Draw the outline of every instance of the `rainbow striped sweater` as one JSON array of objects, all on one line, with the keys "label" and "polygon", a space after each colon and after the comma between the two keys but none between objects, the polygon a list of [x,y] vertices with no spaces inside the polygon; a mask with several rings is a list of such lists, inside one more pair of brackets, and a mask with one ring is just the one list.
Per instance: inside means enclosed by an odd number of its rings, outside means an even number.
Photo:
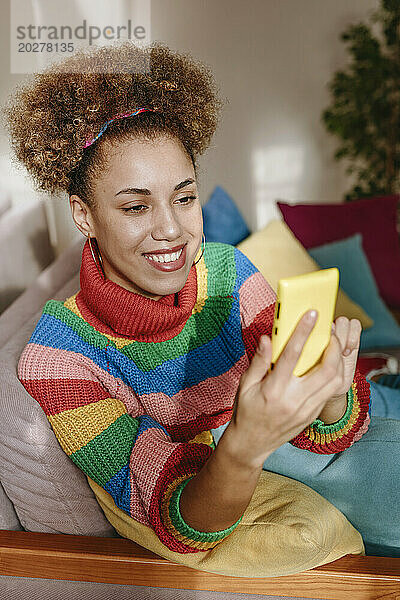
[{"label": "rainbow striped sweater", "polygon": [[[179,510],[180,496],[187,482],[199,472],[215,448],[210,430],[229,422],[240,377],[247,368],[262,334],[271,334],[275,303],[274,291],[249,259],[235,247],[220,243],[207,243],[202,259],[191,268],[185,285],[178,293],[163,297],[157,301],[129,291],[99,274],[86,241],[83,249],[79,291],[64,301],[49,300],[19,360],[18,376],[25,388],[41,405],[62,448],[77,466],[111,495],[116,505],[135,520],[152,528],[165,546],[178,553],[206,551],[225,539],[241,520],[225,530],[214,532],[197,531],[184,521]],[[317,419],[290,442],[297,447],[319,453],[336,453],[350,446],[367,431],[369,420],[369,385],[357,370],[348,399],[347,412],[339,422],[327,426]]]}]

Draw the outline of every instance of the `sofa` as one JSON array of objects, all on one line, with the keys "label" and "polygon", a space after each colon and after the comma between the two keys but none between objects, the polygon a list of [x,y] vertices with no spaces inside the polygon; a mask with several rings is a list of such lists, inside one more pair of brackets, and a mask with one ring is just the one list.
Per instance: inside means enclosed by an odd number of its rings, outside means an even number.
[{"label": "sofa", "polygon": [[50,242],[45,204],[43,200],[32,200],[28,202],[13,205],[11,196],[0,190],[0,254],[2,258],[0,265],[0,313],[6,309],[39,275],[54,259],[54,252]]},{"label": "sofa", "polygon": [[[47,299],[52,298],[63,300],[79,289],[79,268],[84,238],[78,240],[44,271],[36,279],[0,316],[0,375],[2,386],[0,410],[2,422],[0,433],[0,531],[0,546],[8,556],[37,556],[46,557],[39,570],[27,564],[17,568],[4,560],[0,576],[0,588],[15,590],[15,597],[21,598],[21,581],[15,574],[34,578],[46,576],[51,580],[68,578],[75,579],[75,566],[61,574],[54,566],[47,572],[43,565],[51,565],[50,554],[43,551],[53,542],[60,547],[59,556],[65,556],[64,569],[68,559],[72,561],[95,552],[98,561],[105,558],[114,564],[116,555],[125,559],[129,547],[129,565],[140,569],[133,580],[119,590],[131,598],[168,598],[169,588],[186,586],[198,590],[195,597],[209,600],[223,597],[220,593],[223,589],[235,592],[247,592],[246,598],[252,598],[251,590],[264,595],[268,593],[298,594],[300,589],[310,593],[308,586],[310,576],[308,572],[290,579],[277,577],[275,581],[251,583],[243,581],[236,585],[226,581],[235,579],[202,574],[185,567],[177,571],[177,566],[122,539],[107,521],[83,475],[62,451],[40,407],[23,388],[16,377],[17,361],[32,332]],[[338,572],[351,574],[356,569],[370,577],[370,585],[391,586],[400,582],[396,574],[400,572],[400,560],[350,555],[336,561]],[[113,577],[85,564],[84,572],[77,575],[81,580],[96,582],[107,587],[81,588],[88,597],[111,597],[107,582],[116,586],[121,582],[126,583],[126,576]],[[318,567],[312,573],[313,577],[325,577],[327,581],[335,581],[335,566]],[[192,598],[191,592],[186,590],[173,598]],[[37,496],[43,497],[43,511],[38,505]],[[110,548],[109,553],[98,551],[99,547]],[[336,598],[317,593],[316,598]],[[66,512],[77,517],[65,519]],[[59,593],[66,593],[66,582]],[[161,586],[165,595],[157,595]],[[147,570],[151,564],[153,577]],[[384,572],[387,584],[381,578]],[[76,588],[69,586],[69,593]]]}]

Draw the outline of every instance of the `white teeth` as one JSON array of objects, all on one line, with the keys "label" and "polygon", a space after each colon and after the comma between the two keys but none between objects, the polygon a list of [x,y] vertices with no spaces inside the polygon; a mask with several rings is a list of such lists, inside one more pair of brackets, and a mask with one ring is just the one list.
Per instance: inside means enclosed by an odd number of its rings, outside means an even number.
[{"label": "white teeth", "polygon": [[164,263],[173,262],[177,260],[180,256],[183,250],[183,248],[179,251],[174,253],[162,254],[147,254],[146,257],[157,262]]}]

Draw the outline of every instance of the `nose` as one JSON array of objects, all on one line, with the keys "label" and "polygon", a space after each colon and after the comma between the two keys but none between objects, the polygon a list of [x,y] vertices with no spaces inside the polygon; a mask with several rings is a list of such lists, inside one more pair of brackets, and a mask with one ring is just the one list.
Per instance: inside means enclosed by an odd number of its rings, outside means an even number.
[{"label": "nose", "polygon": [[152,237],[157,240],[161,240],[165,239],[170,240],[174,240],[182,236],[183,230],[182,224],[180,222],[173,206],[168,205],[166,206],[158,206],[153,212],[152,233]]}]

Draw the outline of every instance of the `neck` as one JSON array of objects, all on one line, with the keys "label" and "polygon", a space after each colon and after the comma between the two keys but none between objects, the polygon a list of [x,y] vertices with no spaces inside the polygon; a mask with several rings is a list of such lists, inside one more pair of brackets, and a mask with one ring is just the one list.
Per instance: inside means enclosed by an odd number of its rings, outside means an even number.
[{"label": "neck", "polygon": [[191,314],[197,298],[197,272],[195,264],[191,268],[185,285],[179,292],[164,296],[156,300],[128,290],[100,274],[90,250],[88,242],[83,247],[80,277],[81,288],[76,300],[83,317],[97,328],[102,324],[111,329],[115,334],[140,339],[151,339],[155,336],[171,337],[180,332]]}]

